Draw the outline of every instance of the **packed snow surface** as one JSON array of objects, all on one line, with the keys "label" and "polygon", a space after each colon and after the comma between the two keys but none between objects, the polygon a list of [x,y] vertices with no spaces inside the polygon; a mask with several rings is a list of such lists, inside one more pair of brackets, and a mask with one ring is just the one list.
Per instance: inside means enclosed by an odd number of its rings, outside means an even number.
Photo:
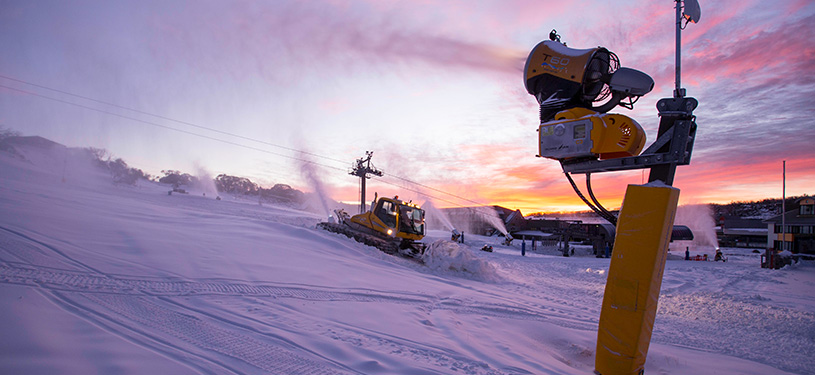
[{"label": "packed snow surface", "polygon": [[[598,321],[609,262],[578,250],[573,258],[542,248],[520,257],[520,241],[504,247],[501,239],[468,235],[466,244],[448,243],[449,231],[431,232],[424,242],[431,245],[423,262],[391,256],[342,236],[315,229],[324,216],[225,196],[219,201],[201,192],[167,195],[169,187],[144,181],[136,186],[115,185],[82,154],[53,145],[18,145],[13,152],[0,150],[0,372],[4,374],[524,374],[592,374]],[[668,260],[645,374],[805,374],[815,372],[815,267],[804,262],[775,271],[759,268],[759,255],[743,249],[724,249],[727,263]],[[485,243],[493,246],[493,253],[479,251]]]}]

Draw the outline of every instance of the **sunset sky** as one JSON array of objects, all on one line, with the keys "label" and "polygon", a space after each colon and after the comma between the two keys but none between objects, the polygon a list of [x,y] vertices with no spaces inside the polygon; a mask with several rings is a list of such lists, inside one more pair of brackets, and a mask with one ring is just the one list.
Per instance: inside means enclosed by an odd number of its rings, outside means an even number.
[{"label": "sunset sky", "polygon": [[[306,191],[315,190],[304,169],[313,169],[332,199],[351,202],[358,200],[358,179],[347,174],[354,160],[373,150],[373,163],[386,174],[369,181],[368,200],[377,192],[423,202],[427,193],[441,206],[496,204],[529,212],[587,209],[574,193],[556,161],[537,157],[538,104],[524,89],[522,73],[527,53],[555,28],[571,48],[605,47],[619,55],[621,65],[649,73],[657,84],[652,92],[638,101],[633,112],[620,107],[612,111],[632,116],[646,129],[650,145],[658,125],[655,101],[672,95],[674,83],[674,2],[669,0],[497,1],[59,1],[1,0],[0,9],[0,127],[47,138],[72,147],[100,147],[153,175],[168,168],[211,177],[221,173],[247,177],[265,186],[283,182]],[[700,0],[702,22],[689,25],[683,33],[683,87],[701,103],[696,111],[698,134],[691,165],[679,167],[674,185],[681,190],[680,203],[729,202],[782,196],[782,161],[787,160],[787,196],[815,193],[815,1]],[[619,207],[626,185],[647,180],[647,172],[593,174],[594,191],[607,208]],[[574,177],[582,188],[583,176]]]}]

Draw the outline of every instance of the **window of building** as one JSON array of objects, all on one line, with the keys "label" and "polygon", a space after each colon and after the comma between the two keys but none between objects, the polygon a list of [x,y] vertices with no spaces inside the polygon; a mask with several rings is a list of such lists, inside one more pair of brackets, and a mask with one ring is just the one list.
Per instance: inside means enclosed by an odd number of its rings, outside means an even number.
[{"label": "window of building", "polygon": [[775,240],[773,248],[776,250],[784,250],[792,251],[793,249],[793,243],[789,241],[783,242],[784,248],[785,249],[782,249],[782,241]]}]

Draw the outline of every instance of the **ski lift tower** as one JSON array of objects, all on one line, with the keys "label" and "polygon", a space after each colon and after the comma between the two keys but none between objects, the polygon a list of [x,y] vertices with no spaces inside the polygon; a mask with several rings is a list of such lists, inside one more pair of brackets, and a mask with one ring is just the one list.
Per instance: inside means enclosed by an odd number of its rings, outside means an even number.
[{"label": "ski lift tower", "polygon": [[355,176],[360,177],[360,213],[365,212],[366,192],[366,180],[370,178],[369,174],[381,177],[384,173],[371,165],[372,151],[366,151],[366,157],[357,159],[352,168],[352,171],[348,174]]},{"label": "ski lift tower", "polygon": [[[656,103],[660,121],[656,140],[645,149],[645,130],[633,119],[622,114],[606,113],[619,105],[631,109],[638,98],[653,90],[654,80],[643,72],[621,66],[617,55],[605,48],[577,49],[567,47],[555,30],[531,51],[524,69],[524,82],[528,93],[534,96],[540,105],[539,156],[559,161],[563,171],[576,193],[592,210],[616,226],[616,236],[610,263],[599,322],[594,372],[603,375],[642,374],[651,338],[665,263],[679,196],[679,189],[672,187],[677,165],[689,165],[697,128],[693,111],[698,105],[698,100],[685,96],[685,89],[681,87],[681,32],[688,23],[698,23],[701,13],[697,0],[674,0],[676,9],[676,77],[673,97],[661,99]],[[591,173],[622,171],[650,169],[649,182],[643,185],[628,185],[619,218],[603,207],[591,191]],[[580,191],[570,174],[584,174],[590,202]]]}]

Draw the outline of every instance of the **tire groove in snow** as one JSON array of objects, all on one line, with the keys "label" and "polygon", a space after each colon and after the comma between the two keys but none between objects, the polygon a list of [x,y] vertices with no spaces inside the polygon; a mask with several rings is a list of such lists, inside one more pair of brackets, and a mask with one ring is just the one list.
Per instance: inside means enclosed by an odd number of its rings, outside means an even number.
[{"label": "tire groove in snow", "polygon": [[[788,371],[799,373],[811,373],[815,368],[815,359],[812,355],[812,348],[815,348],[815,313],[795,310],[781,306],[763,306],[760,295],[753,299],[735,298],[725,293],[699,293],[691,295],[665,295],[661,296],[655,329],[654,341],[658,342],[709,350],[741,358],[749,359]],[[764,349],[770,346],[787,353],[784,361],[770,351]],[[767,332],[777,332],[779,335],[768,335]],[[716,332],[716,336],[711,336],[708,332]]]},{"label": "tire groove in snow", "polygon": [[[149,330],[153,335],[168,336],[174,339],[162,341],[178,350],[189,353],[191,350],[181,346],[192,347],[192,353],[199,351],[212,352],[239,360],[258,369],[271,373],[288,374],[345,374],[350,372],[329,367],[322,362],[310,359],[287,348],[290,344],[283,342],[270,343],[266,340],[260,340],[251,335],[211,323],[196,316],[173,310],[152,302],[149,297],[144,297],[110,294],[78,294],[64,298],[73,299],[74,304],[104,316],[108,320],[135,331]],[[98,308],[89,307],[88,304],[98,305],[111,313],[102,315]],[[203,354],[202,357],[211,358],[211,355]],[[78,303],[81,298],[86,303]]]},{"label": "tire groove in snow", "polygon": [[[69,302],[80,316],[99,316],[116,327],[114,333],[125,336],[135,332],[149,341],[135,340],[148,347],[169,347],[171,356],[182,362],[189,362],[193,356],[217,366],[215,372],[243,372],[219,356],[235,358],[255,368],[274,373],[299,374],[342,373],[343,368],[324,367],[334,363],[318,354],[303,349],[305,356],[315,356],[314,361],[301,357],[285,348],[297,345],[268,333],[250,330],[235,321],[178,304],[172,298],[184,296],[220,296],[289,298],[313,301],[393,303],[414,306],[423,311],[443,310],[461,314],[470,314],[512,319],[545,321],[584,330],[596,329],[596,317],[575,316],[575,312],[544,306],[523,307],[518,305],[481,302],[410,293],[387,292],[374,290],[341,290],[309,285],[277,285],[220,279],[188,280],[176,278],[151,278],[106,274],[72,259],[68,262],[47,252],[55,248],[38,249],[38,257],[30,257],[31,250],[10,253],[24,262],[0,261],[0,283],[24,285],[40,288]],[[367,349],[430,364],[444,370],[458,373],[482,375],[517,372],[507,369],[496,369],[481,361],[474,361],[446,350],[335,322],[322,322],[320,334],[348,345],[363,346]],[[36,247],[39,242],[24,236],[23,246]],[[314,330],[307,324],[312,320],[305,319],[297,325],[304,330]],[[260,322],[272,330],[280,322]],[[156,296],[165,300],[160,305],[152,302]],[[165,303],[180,309],[166,308]],[[263,348],[259,357],[256,348]]]},{"label": "tire groove in snow", "polygon": [[[316,318],[308,314],[299,314],[296,320],[283,315],[277,315],[272,322],[257,319],[228,310],[221,310],[232,318],[228,320],[231,324],[239,324],[239,320],[247,321],[246,326],[263,326],[274,330],[278,325],[287,327],[289,331],[308,332],[337,341],[343,344],[360,348],[383,355],[396,356],[408,359],[413,363],[424,363],[437,367],[433,369],[428,369],[427,372],[436,373],[440,371],[444,373],[462,373],[470,375],[517,374],[528,374],[528,372],[509,369],[499,370],[482,361],[474,361],[445,348],[439,348],[402,338],[332,320]],[[181,302],[169,301],[172,303],[214,319],[225,320],[226,318],[201,309],[188,307]]]},{"label": "tire groove in snow", "polygon": [[8,233],[11,235],[0,235],[0,249],[17,258],[32,264],[40,264],[44,263],[49,266],[61,267],[59,266],[67,265],[93,272],[99,272],[98,270],[75,259],[53,246],[38,240],[20,232],[0,226],[0,230]]},{"label": "tire groove in snow", "polygon": [[[239,281],[218,279],[214,280],[192,281],[177,279],[153,279],[107,274],[65,255],[62,251],[19,232],[1,227],[12,236],[0,236],[0,243],[10,242],[16,251],[9,253],[24,263],[0,261],[0,283],[32,285],[54,290],[143,295],[170,296],[218,295],[272,297],[277,298],[295,298],[314,301],[384,302],[401,304],[420,305],[426,310],[440,309],[467,314],[477,314],[494,317],[545,321],[560,320],[566,327],[585,330],[596,329],[598,314],[587,314],[579,308],[571,309],[554,308],[550,305],[526,308],[517,305],[490,304],[478,305],[454,299],[438,300],[435,296],[414,294],[394,293],[372,290],[348,291],[331,290],[317,286],[278,286],[266,284],[251,284]],[[553,296],[536,296],[567,308],[574,307],[564,299],[552,299]],[[65,266],[81,268],[68,271]]]},{"label": "tire groove in snow", "polygon": [[[42,294],[67,311],[91,321],[105,330],[137,344],[163,354],[168,357],[187,365],[203,374],[223,374],[227,372],[236,375],[242,373],[233,367],[210,356],[201,355],[180,346],[177,343],[156,335],[136,325],[127,326],[105,314],[101,308],[91,309],[68,297],[65,293],[52,291],[42,291]],[[211,368],[213,364],[217,368]]]},{"label": "tire groove in snow", "polygon": [[100,294],[173,297],[218,295],[223,296],[289,298],[317,301],[379,302],[413,305],[426,310],[446,310],[458,313],[479,315],[503,318],[546,321],[558,320],[572,328],[587,330],[596,328],[596,320],[589,316],[576,316],[574,312],[549,308],[545,311],[513,305],[483,303],[446,298],[440,300],[432,295],[406,294],[368,290],[333,290],[315,286],[285,286],[265,284],[254,285],[250,283],[220,280],[206,281],[170,281],[97,274],[0,261],[0,283],[34,286],[51,290]]}]

